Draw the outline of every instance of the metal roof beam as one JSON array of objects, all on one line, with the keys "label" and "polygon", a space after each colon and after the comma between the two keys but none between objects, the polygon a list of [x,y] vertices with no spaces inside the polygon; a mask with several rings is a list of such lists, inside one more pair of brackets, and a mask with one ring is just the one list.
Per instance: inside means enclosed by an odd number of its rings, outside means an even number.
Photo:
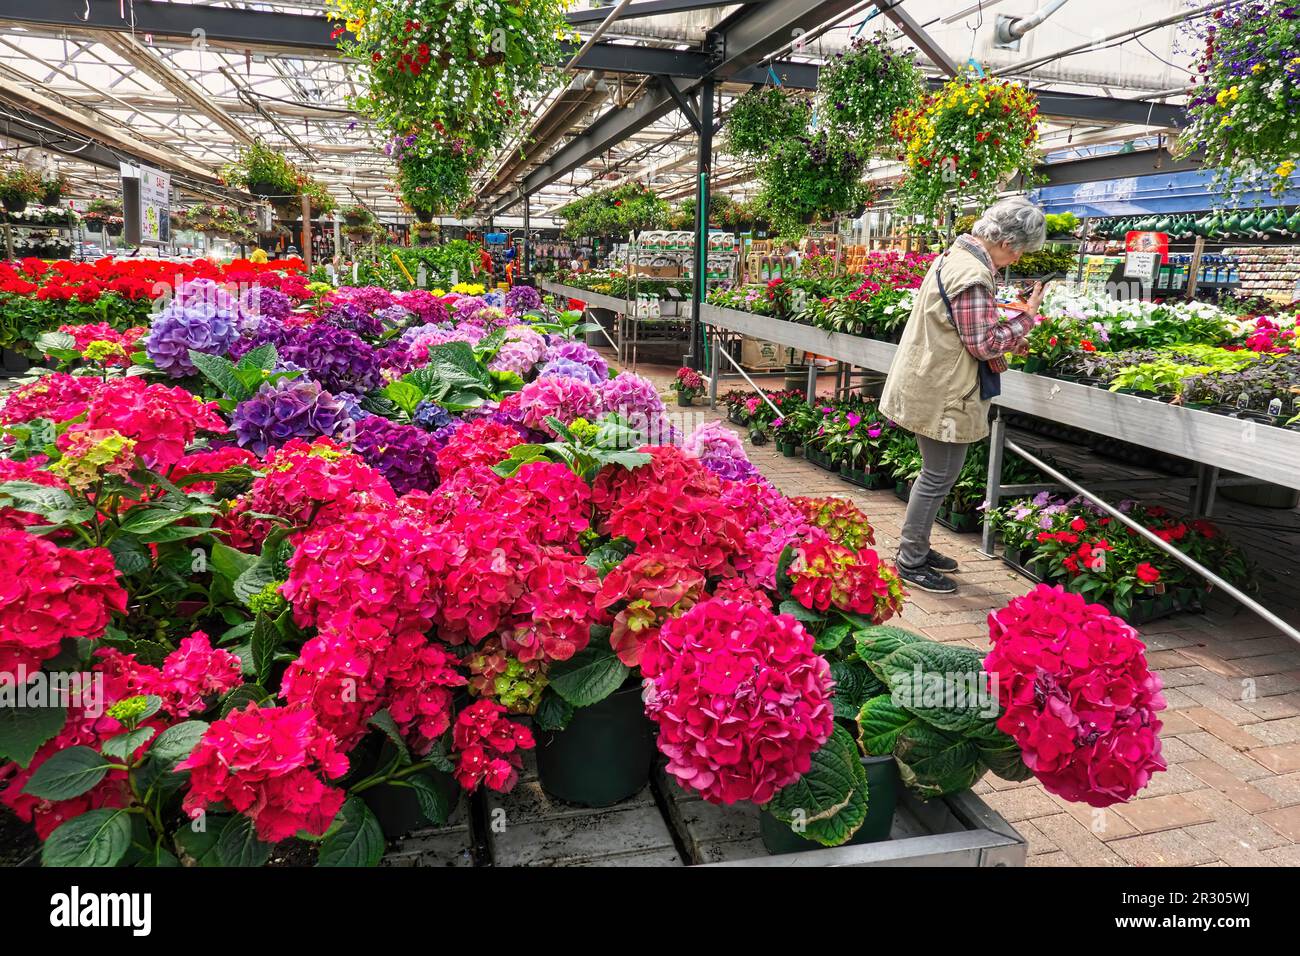
[{"label": "metal roof beam", "polygon": [[[762,0],[642,0],[630,4],[616,17],[619,21],[736,5],[748,5],[764,1]],[[565,16],[570,25],[598,24],[604,20],[616,5],[610,4],[583,10],[570,11]]]}]

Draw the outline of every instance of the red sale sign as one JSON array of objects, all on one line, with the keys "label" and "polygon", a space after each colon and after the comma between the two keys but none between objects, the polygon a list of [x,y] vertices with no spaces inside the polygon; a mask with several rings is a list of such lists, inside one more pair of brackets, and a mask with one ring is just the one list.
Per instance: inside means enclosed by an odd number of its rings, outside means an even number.
[{"label": "red sale sign", "polygon": [[1158,253],[1162,264],[1168,261],[1169,238],[1167,233],[1159,232],[1130,231],[1126,235],[1126,252]]}]

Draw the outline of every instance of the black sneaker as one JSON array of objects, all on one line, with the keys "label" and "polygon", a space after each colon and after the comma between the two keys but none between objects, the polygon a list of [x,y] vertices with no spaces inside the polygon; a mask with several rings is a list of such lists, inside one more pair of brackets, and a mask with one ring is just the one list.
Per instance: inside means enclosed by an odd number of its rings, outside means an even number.
[{"label": "black sneaker", "polygon": [[957,561],[934,550],[930,550],[925,561],[926,566],[938,572],[951,573],[959,570],[959,566]]},{"label": "black sneaker", "polygon": [[956,592],[958,586],[952,581],[929,566],[918,568],[909,568],[899,563],[897,569],[902,580],[912,587],[928,592],[940,594],[950,594]]}]

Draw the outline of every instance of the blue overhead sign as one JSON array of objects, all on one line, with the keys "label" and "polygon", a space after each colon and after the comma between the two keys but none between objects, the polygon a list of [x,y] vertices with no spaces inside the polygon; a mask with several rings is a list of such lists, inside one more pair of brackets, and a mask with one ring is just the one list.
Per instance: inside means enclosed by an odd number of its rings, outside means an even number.
[{"label": "blue overhead sign", "polygon": [[[1205,169],[1039,188],[1029,193],[1030,199],[1049,213],[1073,212],[1079,216],[1106,217],[1166,213],[1186,213],[1207,211],[1224,206],[1222,193],[1212,191],[1213,173]],[[1247,193],[1236,206],[1241,207],[1267,207],[1300,205],[1300,173],[1292,177],[1291,186],[1280,198],[1263,191]]]}]

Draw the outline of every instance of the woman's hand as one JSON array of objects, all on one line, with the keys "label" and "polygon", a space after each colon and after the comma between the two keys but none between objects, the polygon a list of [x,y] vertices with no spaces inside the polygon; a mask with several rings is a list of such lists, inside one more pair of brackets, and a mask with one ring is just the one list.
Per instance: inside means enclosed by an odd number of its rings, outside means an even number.
[{"label": "woman's hand", "polygon": [[1040,309],[1045,290],[1044,284],[1040,281],[1035,283],[1031,294],[1028,300],[1025,311],[1029,316],[1036,316]]}]

